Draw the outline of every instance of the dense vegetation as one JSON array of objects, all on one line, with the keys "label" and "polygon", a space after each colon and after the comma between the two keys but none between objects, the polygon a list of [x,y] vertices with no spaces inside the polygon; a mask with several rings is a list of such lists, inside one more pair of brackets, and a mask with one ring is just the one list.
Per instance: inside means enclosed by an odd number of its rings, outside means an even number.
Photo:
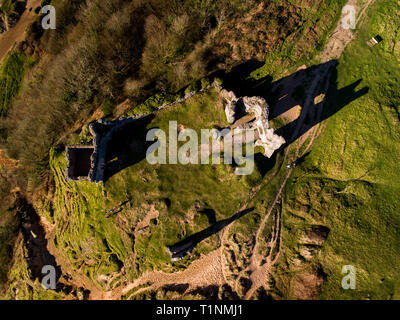
[{"label": "dense vegetation", "polygon": [[[7,275],[14,245],[18,229],[19,220],[15,206],[15,194],[10,191],[22,182],[15,171],[15,167],[11,160],[11,168],[3,167],[0,163],[0,244],[0,291],[2,291],[2,286],[7,279]],[[0,119],[6,116],[8,108],[10,107],[13,99],[18,93],[22,84],[23,78],[26,70],[31,63],[31,59],[22,53],[12,53],[6,57],[0,67]],[[0,157],[4,156],[1,153]],[[0,128],[0,134],[2,133]]]},{"label": "dense vegetation", "polygon": [[12,102],[12,98],[16,96],[21,86],[29,58],[21,53],[13,53],[7,56],[1,66],[0,73],[0,118],[2,118],[6,113]]}]

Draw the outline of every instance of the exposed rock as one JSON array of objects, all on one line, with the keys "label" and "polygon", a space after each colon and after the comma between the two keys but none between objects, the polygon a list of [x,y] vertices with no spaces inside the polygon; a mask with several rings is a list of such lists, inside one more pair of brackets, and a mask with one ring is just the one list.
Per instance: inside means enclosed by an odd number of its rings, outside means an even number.
[{"label": "exposed rock", "polygon": [[237,105],[237,99],[235,95],[232,91],[228,91],[224,89],[222,90],[221,91],[221,95],[226,101],[225,112],[227,119],[228,123],[233,124],[235,120],[235,116]]}]

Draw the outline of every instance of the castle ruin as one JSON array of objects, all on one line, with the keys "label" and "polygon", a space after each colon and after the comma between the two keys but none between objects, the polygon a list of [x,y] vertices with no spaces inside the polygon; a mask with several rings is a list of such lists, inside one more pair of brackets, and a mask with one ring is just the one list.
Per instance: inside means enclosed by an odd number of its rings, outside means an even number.
[{"label": "castle ruin", "polygon": [[224,99],[226,103],[225,110],[226,117],[229,124],[233,124],[243,116],[246,115],[255,115],[253,120],[237,126],[237,128],[254,130],[256,134],[255,146],[259,146],[263,147],[265,156],[269,158],[273,155],[273,153],[286,143],[284,138],[275,134],[273,129],[269,127],[268,116],[269,118],[269,106],[263,97],[243,97],[237,98],[233,92],[222,89],[221,91],[221,95]]}]

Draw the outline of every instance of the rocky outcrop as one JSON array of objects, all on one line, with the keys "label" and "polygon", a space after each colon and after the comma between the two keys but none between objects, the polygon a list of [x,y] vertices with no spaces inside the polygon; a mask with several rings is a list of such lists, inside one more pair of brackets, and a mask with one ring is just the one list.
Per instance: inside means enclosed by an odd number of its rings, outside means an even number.
[{"label": "rocky outcrop", "polygon": [[277,149],[278,149],[286,142],[284,138],[275,134],[273,129],[269,127],[268,117],[269,115],[269,106],[263,97],[245,97],[237,98],[233,92],[222,89],[221,94],[225,101],[225,113],[228,121],[231,125],[242,116],[248,114],[253,114],[256,120],[240,125],[239,128],[246,129],[253,129],[257,134],[257,139],[255,142],[255,146],[259,146],[263,147],[265,156],[270,158]]}]

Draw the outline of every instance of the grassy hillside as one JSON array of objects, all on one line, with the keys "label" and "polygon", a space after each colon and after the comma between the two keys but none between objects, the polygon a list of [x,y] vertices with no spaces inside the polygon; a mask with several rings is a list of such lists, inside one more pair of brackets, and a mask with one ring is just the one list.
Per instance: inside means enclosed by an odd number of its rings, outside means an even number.
[{"label": "grassy hillside", "polygon": [[[362,78],[359,88],[369,86],[369,93],[346,106],[325,122],[325,129],[314,145],[304,164],[296,171],[287,188],[285,197],[283,242],[285,250],[274,277],[278,288],[285,297],[295,298],[299,276],[315,272],[326,280],[322,287],[321,299],[399,299],[399,261],[400,237],[398,232],[400,225],[399,177],[398,162],[400,154],[399,140],[400,136],[399,120],[400,100],[399,38],[396,26],[400,23],[400,5],[392,1],[379,1],[368,11],[369,15],[359,31],[357,39],[350,44],[339,61],[337,86],[342,88]],[[323,225],[330,229],[329,235],[322,247],[315,246],[312,258],[306,258],[303,251],[305,247],[300,240],[309,225]],[[342,290],[341,285],[342,276],[341,271],[344,265],[354,265],[357,273],[357,290]],[[365,42],[379,33],[385,41],[373,48],[367,46]],[[343,97],[329,95],[327,108],[335,108]]]},{"label": "grassy hillside", "polygon": [[[58,0],[53,2],[57,10],[57,19],[59,26],[56,33],[46,30],[41,38],[42,29],[36,24],[28,38],[37,39],[35,43],[37,50],[50,55],[37,64],[26,90],[10,110],[8,118],[5,124],[7,149],[11,156],[22,161],[30,179],[38,185],[49,172],[49,151],[55,144],[64,142],[65,133],[71,131],[77,123],[84,121],[102,104],[106,112],[111,113],[115,104],[129,97],[133,107],[157,92],[166,91],[172,94],[208,74],[218,70],[229,70],[237,64],[253,59],[261,61],[268,55],[267,67],[287,67],[293,60],[310,59],[318,48],[322,46],[341,10],[342,0],[333,2],[321,1],[308,2],[300,1],[209,1],[187,0],[166,2],[162,0],[131,1],[125,0],[111,1],[89,0],[82,7],[82,0]],[[37,129],[37,135],[29,134],[32,126]],[[45,104],[47,112],[42,112]],[[270,72],[264,69],[264,75]]]},{"label": "grassy hillside", "polygon": [[[182,270],[202,255],[217,248],[222,240],[214,233],[196,246],[192,254],[173,264],[166,248],[229,217],[250,199],[251,211],[232,225],[223,251],[229,254],[225,271],[230,283],[241,297],[246,294],[248,262],[257,230],[287,173],[286,161],[294,156],[298,141],[269,160],[260,157],[252,176],[236,176],[231,165],[149,165],[131,139],[156,126],[168,132],[168,121],[177,121],[180,126],[196,129],[227,126],[222,104],[215,89],[208,90],[172,107],[153,113],[140,129],[129,127],[117,133],[107,152],[108,175],[106,182],[96,185],[86,181],[76,182],[65,180],[65,145],[81,139],[90,143],[87,127],[88,120],[99,107],[106,117],[115,118],[115,106],[129,97],[129,115],[154,111],[157,106],[193,89],[204,76],[220,69],[229,78],[232,67],[254,59],[262,60],[262,66],[230,81],[245,91],[267,93],[268,79],[277,80],[294,72],[303,64],[318,63],[316,55],[326,42],[339,16],[344,1],[213,1],[87,1],[81,14],[76,14],[82,0],[70,1],[55,0],[62,26],[57,36],[45,32],[39,43],[46,56],[35,68],[27,86],[15,104],[11,99],[19,90],[24,72],[24,61],[30,61],[22,54],[14,54],[5,61],[2,71],[4,82],[0,82],[0,109],[8,112],[4,124],[4,141],[10,154],[19,159],[28,173],[29,185],[46,184],[45,192],[39,191],[32,197],[37,211],[45,220],[50,250],[63,267],[64,277],[69,274],[84,287],[88,284],[106,291],[128,283],[150,270],[173,272]],[[363,299],[400,299],[399,264],[399,172],[400,70],[400,39],[397,30],[400,23],[400,6],[397,2],[382,0],[371,7],[357,34],[340,59],[326,101],[321,134],[314,142],[303,163],[296,167],[260,237],[260,252],[266,256],[276,217],[282,216],[282,231],[279,237],[280,256],[270,279],[268,297],[280,298]],[[7,297],[32,298],[61,298],[65,294],[43,291],[37,281],[31,280],[23,241],[19,239],[15,248]],[[357,272],[357,290],[343,290],[341,286],[343,265],[353,265]],[[357,89],[368,86],[368,93],[348,104],[348,86],[359,82]],[[367,46],[365,41],[378,34],[385,40],[373,48]],[[10,243],[0,251],[10,265]],[[161,286],[157,297],[177,296]],[[286,120],[278,117],[271,123],[282,127]],[[152,292],[142,291],[137,297],[151,298]],[[0,270],[0,277],[5,278],[8,270],[6,266]],[[13,240],[2,227],[0,235]],[[144,287],[133,288],[125,297]]]}]

